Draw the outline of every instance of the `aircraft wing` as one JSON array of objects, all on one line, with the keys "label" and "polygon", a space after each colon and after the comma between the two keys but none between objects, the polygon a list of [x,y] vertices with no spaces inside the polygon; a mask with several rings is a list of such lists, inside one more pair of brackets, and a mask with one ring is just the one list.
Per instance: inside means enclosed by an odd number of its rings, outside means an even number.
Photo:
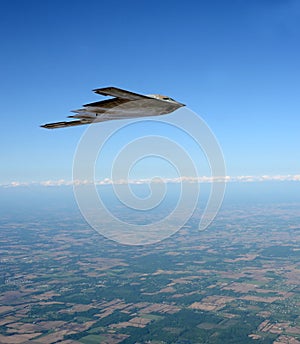
[{"label": "aircraft wing", "polygon": [[72,121],[66,122],[67,121],[60,122],[50,123],[42,125],[41,126],[41,127],[49,129],[54,129],[68,127],[82,125],[92,123],[92,120],[74,120],[76,121]]},{"label": "aircraft wing", "polygon": [[108,87],[107,88],[103,88],[92,90],[96,93],[99,94],[106,96],[111,96],[115,97],[120,98],[131,100],[149,99],[150,97],[143,95],[142,95],[125,90],[119,88],[113,87]]},{"label": "aircraft wing", "polygon": [[[104,112],[110,109],[121,105],[126,103],[130,101],[129,99],[121,98],[111,98],[113,99],[104,100],[90,103],[83,105],[85,108],[89,108],[89,111],[93,110],[92,109],[92,108],[98,113]],[[79,112],[86,111],[85,109],[81,109],[77,110],[73,110],[71,111],[76,113]]]}]

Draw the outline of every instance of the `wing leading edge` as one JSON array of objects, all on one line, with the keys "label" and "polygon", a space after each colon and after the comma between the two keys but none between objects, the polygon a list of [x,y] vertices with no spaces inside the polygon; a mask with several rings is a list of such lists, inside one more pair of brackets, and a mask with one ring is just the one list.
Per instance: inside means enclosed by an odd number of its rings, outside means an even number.
[{"label": "wing leading edge", "polygon": [[106,88],[94,89],[93,91],[98,94],[106,96],[113,96],[117,98],[127,99],[130,100],[149,99],[151,99],[150,97],[125,90],[119,88],[113,87],[108,87]]}]

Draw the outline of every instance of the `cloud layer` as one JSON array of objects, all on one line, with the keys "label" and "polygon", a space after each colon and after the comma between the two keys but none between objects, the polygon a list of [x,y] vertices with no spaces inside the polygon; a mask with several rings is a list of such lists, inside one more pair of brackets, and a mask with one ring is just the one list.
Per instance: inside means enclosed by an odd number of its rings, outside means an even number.
[{"label": "cloud layer", "polygon": [[[231,182],[256,182],[279,181],[300,181],[300,174],[295,175],[269,175],[253,176],[249,175],[241,176],[223,176],[219,177],[213,176],[203,176],[193,177],[185,176],[174,178],[157,178],[149,179],[116,180],[114,181],[111,179],[107,178],[100,180],[95,181],[95,185],[110,185],[133,184],[137,185],[141,184],[158,183],[201,183],[224,182],[228,183]],[[37,186],[52,187],[80,185],[89,185],[94,183],[94,181],[83,180],[67,180],[62,179],[58,180],[51,180],[36,182],[24,182],[14,181],[9,183],[3,184],[5,183],[0,184],[0,187],[9,188],[22,187]]]}]

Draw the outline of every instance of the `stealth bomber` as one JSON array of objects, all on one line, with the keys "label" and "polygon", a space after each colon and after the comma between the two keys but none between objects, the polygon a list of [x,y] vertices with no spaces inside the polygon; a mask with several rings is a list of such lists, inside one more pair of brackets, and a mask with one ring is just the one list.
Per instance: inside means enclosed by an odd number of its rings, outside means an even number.
[{"label": "stealth bomber", "polygon": [[96,94],[115,97],[110,99],[91,103],[82,106],[84,107],[77,110],[73,110],[74,115],[67,117],[75,120],[58,122],[41,125],[42,128],[52,129],[68,127],[88,124],[106,121],[136,118],[143,117],[164,115],[172,112],[185,105],[176,101],[170,97],[156,94],[152,95],[143,95],[114,87],[107,87],[93,90]]}]

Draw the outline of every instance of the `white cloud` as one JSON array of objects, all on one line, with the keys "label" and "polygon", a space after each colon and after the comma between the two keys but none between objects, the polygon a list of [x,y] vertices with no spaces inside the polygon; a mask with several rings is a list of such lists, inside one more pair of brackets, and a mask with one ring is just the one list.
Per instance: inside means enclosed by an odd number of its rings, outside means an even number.
[{"label": "white cloud", "polygon": [[[132,184],[136,185],[152,183],[194,183],[231,182],[245,182],[249,183],[254,182],[281,181],[300,181],[300,174],[293,175],[269,175],[253,176],[249,175],[239,176],[200,176],[194,177],[188,176],[184,176],[173,178],[160,178],[156,177],[152,179],[148,178],[128,180],[122,179],[114,181],[110,178],[106,178],[102,180],[95,181],[96,185],[114,185]],[[39,186],[50,187],[57,186],[90,185],[94,183],[93,181],[85,180],[73,180],[73,181],[61,179],[59,180],[51,180],[36,182],[23,182],[15,181],[8,183],[4,184],[0,184],[0,187],[7,188],[25,187],[34,186]]]},{"label": "white cloud", "polygon": [[15,187],[24,186],[28,186],[32,183],[26,182],[22,182],[14,181],[9,184],[3,185],[0,186]]}]

